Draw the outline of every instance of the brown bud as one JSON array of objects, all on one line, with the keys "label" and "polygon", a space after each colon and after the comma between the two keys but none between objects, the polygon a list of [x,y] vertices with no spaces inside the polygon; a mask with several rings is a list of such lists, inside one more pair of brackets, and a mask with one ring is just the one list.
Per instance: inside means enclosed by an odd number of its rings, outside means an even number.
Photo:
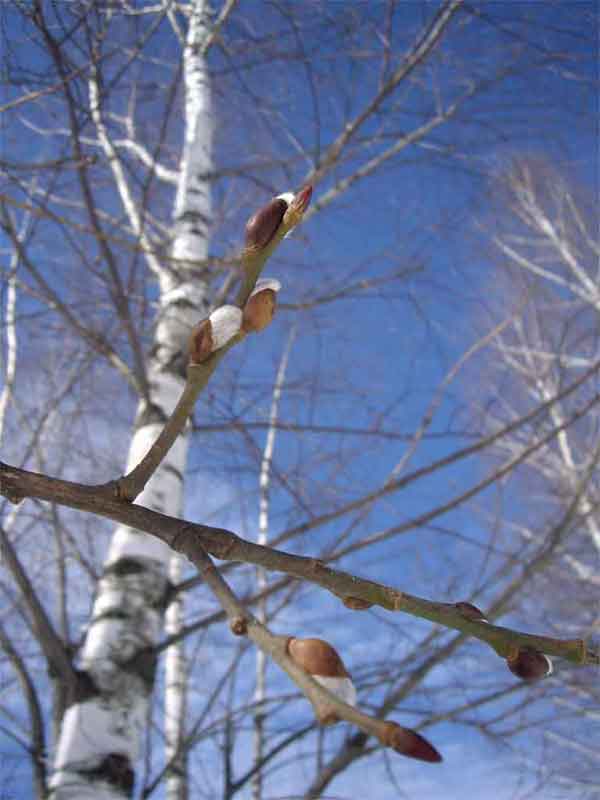
[{"label": "brown bud", "polygon": [[233,634],[237,636],[242,636],[247,634],[248,622],[246,618],[241,616],[238,616],[231,620],[230,625],[230,629]]},{"label": "brown bud", "polygon": [[369,609],[374,604],[370,602],[357,597],[346,596],[341,598],[344,606],[352,610],[357,610],[357,611]]},{"label": "brown bud", "polygon": [[532,648],[525,647],[520,649],[516,648],[510,654],[507,659],[507,664],[511,672],[523,680],[530,681],[539,679],[551,674],[553,670],[552,661],[544,654]]},{"label": "brown bud", "polygon": [[213,350],[213,345],[212,326],[209,319],[204,319],[193,328],[189,340],[189,357],[190,363],[197,364],[201,363],[209,357]]},{"label": "brown bud", "polygon": [[[317,682],[343,702],[352,706],[356,705],[356,689],[338,653],[330,644],[323,640],[315,638],[300,639],[292,637],[287,640],[286,649],[291,659]],[[338,722],[340,718],[335,708],[326,702],[312,701],[318,721],[322,725],[329,725]]]},{"label": "brown bud", "polygon": [[487,618],[484,615],[477,607],[470,603],[461,601],[454,604],[454,606],[464,618],[474,621],[488,622]]},{"label": "brown bud", "polygon": [[276,300],[276,293],[271,289],[267,288],[254,294],[250,297],[243,310],[242,330],[246,332],[257,332],[262,330],[269,325],[273,318],[275,312]]},{"label": "brown bud", "polygon": [[284,199],[278,198],[274,198],[253,215],[246,224],[245,243],[247,249],[260,250],[267,246],[275,234],[281,223],[288,206],[288,204]]},{"label": "brown bud", "polygon": [[323,640],[316,638],[309,638],[303,639],[292,637],[287,641],[287,652],[292,659],[309,674],[326,677],[349,677],[348,673],[339,654],[330,644]]},{"label": "brown bud", "polygon": [[436,749],[423,737],[411,729],[405,728],[392,721],[388,721],[384,723],[383,731],[380,735],[381,742],[386,746],[390,747],[402,755],[431,763],[438,763],[442,761],[442,757]]}]

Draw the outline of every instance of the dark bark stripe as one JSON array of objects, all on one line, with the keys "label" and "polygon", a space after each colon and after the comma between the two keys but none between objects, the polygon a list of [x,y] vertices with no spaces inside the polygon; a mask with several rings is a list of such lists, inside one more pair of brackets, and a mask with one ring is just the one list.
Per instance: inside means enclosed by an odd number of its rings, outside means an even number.
[{"label": "dark bark stripe", "polygon": [[163,463],[160,468],[166,473],[171,475],[177,479],[180,483],[183,482],[183,475],[181,471],[174,466],[170,464]]},{"label": "dark bark stripe", "polygon": [[66,707],[85,702],[93,698],[98,696],[100,692],[91,676],[87,671],[81,670],[75,670],[76,677],[76,681],[75,685],[69,688],[66,699]]},{"label": "dark bark stripe", "polygon": [[135,675],[142,680],[146,687],[148,694],[150,694],[152,690],[155,678],[158,656],[154,648],[144,648],[139,651],[128,661],[121,665],[124,670],[131,674]]},{"label": "dark bark stripe", "polygon": [[113,575],[117,577],[122,577],[127,575],[136,574],[146,571],[147,565],[141,561],[128,557],[124,557],[106,566],[103,575],[108,576]]},{"label": "dark bark stripe", "polygon": [[134,772],[132,768],[130,760],[124,755],[117,753],[110,753],[105,758],[97,767],[87,770],[78,770],[79,774],[91,780],[101,780],[107,782],[126,798],[132,797],[134,786]]},{"label": "dark bark stripe", "polygon": [[187,209],[175,219],[175,223],[197,222],[201,222],[208,225],[211,221],[207,215],[197,210]]},{"label": "dark bark stripe", "polygon": [[167,420],[167,416],[161,408],[154,404],[145,404],[143,408],[138,413],[135,423],[135,429],[138,430],[148,425],[164,425]]}]

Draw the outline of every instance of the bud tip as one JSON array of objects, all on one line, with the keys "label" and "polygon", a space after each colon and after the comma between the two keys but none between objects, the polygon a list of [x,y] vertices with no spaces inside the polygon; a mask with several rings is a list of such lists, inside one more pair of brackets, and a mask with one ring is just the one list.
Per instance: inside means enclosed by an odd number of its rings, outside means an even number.
[{"label": "bud tip", "polygon": [[380,737],[383,744],[390,747],[400,754],[423,761],[430,763],[439,763],[443,760],[441,754],[422,736],[412,729],[405,728],[392,721],[385,722],[383,731]]}]

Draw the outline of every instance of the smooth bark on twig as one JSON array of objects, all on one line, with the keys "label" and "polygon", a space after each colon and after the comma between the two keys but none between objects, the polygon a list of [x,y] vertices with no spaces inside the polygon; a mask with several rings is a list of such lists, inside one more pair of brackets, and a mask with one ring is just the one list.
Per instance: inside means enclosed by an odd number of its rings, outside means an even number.
[{"label": "smooth bark on twig", "polygon": [[403,612],[462,631],[487,643],[501,656],[506,657],[514,646],[531,647],[549,655],[562,657],[576,664],[600,664],[598,652],[582,639],[560,639],[523,633],[472,619],[448,604],[427,600],[390,587],[330,568],[318,559],[290,554],[244,540],[230,531],[184,521],[114,498],[109,491],[99,492],[97,488],[51,478],[0,464],[0,492],[6,496],[31,497],[48,500],[117,520],[152,534],[194,563],[203,564],[204,550],[219,559],[256,564],[273,571],[283,572],[321,586],[338,596],[359,598],[390,611]]}]

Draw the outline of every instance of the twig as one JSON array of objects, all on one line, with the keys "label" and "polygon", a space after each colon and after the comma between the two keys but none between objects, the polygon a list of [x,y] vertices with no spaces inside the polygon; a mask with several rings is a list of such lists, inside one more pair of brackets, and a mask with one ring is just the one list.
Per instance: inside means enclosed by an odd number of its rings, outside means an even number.
[{"label": "twig", "polygon": [[[156,440],[139,464],[126,475],[105,485],[112,488],[117,496],[132,502],[142,490],[162,461],[187,423],[200,393],[205,387],[220,361],[228,350],[245,338],[245,333],[241,331],[201,364],[188,364],[186,383],[176,407]],[[298,208],[293,201],[288,204],[287,209],[279,226],[266,246],[259,248],[247,246],[242,255],[244,278],[235,303],[240,309],[245,306],[268,259],[283,239],[302,219],[304,207]],[[300,197],[301,193],[294,197]]]},{"label": "twig", "polygon": [[387,744],[388,731],[389,726],[394,724],[368,715],[345,703],[318,683],[287,654],[288,636],[275,635],[244,608],[202,547],[197,550],[195,563],[205,581],[220,602],[229,619],[232,632],[236,635],[247,635],[265,654],[273,659],[288,675],[312,704],[317,719],[323,719],[329,716],[333,710],[338,718],[354,724],[368,734],[377,737],[382,743]]},{"label": "twig", "polygon": [[344,599],[357,599],[368,605],[376,605],[393,612],[400,611],[457,630],[485,642],[504,658],[516,648],[532,648],[548,655],[561,657],[577,665],[600,665],[600,652],[582,639],[559,639],[529,634],[465,617],[459,607],[414,596],[383,584],[364,579],[329,567],[317,559],[295,555],[247,541],[230,531],[176,519],[117,498],[109,486],[94,487],[57,479],[12,467],[0,462],[0,493],[15,503],[27,497],[49,501],[102,516],[154,535],[198,566],[202,563],[197,554],[205,550],[216,558],[259,565],[269,570],[284,573],[320,586]]}]

